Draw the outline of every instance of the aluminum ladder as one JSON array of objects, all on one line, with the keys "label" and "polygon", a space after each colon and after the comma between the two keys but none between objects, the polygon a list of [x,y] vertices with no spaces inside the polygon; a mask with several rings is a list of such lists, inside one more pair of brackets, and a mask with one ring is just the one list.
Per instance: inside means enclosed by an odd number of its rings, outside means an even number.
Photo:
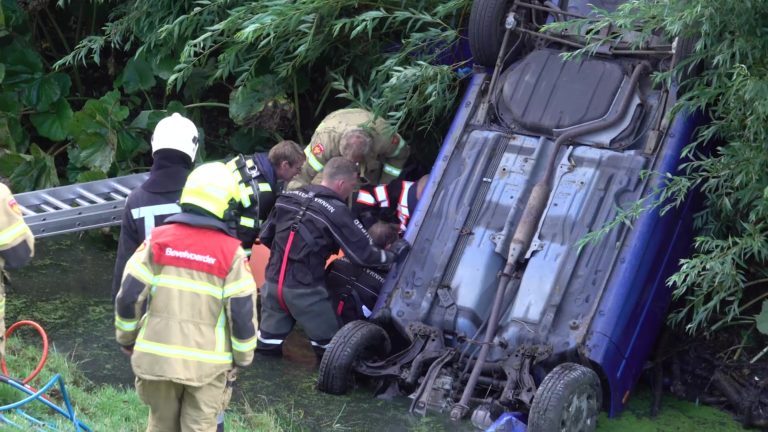
[{"label": "aluminum ladder", "polygon": [[36,238],[39,238],[120,224],[126,200],[130,192],[144,182],[148,178],[149,172],[69,185],[24,193],[14,194],[16,200],[19,205],[25,220]]}]

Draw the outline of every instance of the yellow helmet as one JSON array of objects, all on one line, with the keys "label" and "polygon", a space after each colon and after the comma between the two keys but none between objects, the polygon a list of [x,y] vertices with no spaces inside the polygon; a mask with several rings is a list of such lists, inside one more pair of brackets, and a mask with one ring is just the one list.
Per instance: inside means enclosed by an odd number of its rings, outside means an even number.
[{"label": "yellow helmet", "polygon": [[230,214],[238,205],[240,196],[238,182],[226,165],[220,162],[214,162],[201,165],[194,169],[188,177],[184,187],[179,201],[181,205],[187,204],[196,206],[205,210],[221,220],[225,220],[234,217]]}]

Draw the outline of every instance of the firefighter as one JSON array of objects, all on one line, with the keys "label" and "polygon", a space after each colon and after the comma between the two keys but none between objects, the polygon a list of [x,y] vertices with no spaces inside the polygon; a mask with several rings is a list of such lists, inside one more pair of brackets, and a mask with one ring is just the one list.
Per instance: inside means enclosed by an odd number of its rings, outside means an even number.
[{"label": "firefighter", "polygon": [[416,182],[401,180],[396,180],[386,185],[380,185],[373,187],[361,188],[358,192],[356,199],[353,205],[353,211],[366,227],[380,220],[396,222],[399,226],[401,235],[405,232],[409,221],[419,199],[420,199],[430,175],[425,175]]},{"label": "firefighter", "polygon": [[27,264],[34,254],[34,238],[32,232],[23,220],[21,209],[7,186],[0,181],[0,314],[0,358],[5,356],[5,324],[4,320],[5,314],[5,291],[4,282],[6,278],[6,269],[18,268]]},{"label": "firefighter", "polygon": [[188,175],[192,169],[198,147],[198,130],[193,122],[177,113],[175,113],[159,121],[154,130],[151,141],[153,162],[149,177],[144,183],[132,191],[128,196],[123,214],[112,284],[112,302],[118,292],[127,260],[155,227],[162,225],[168,216],[181,212],[177,203]]},{"label": "firefighter", "polygon": [[237,182],[224,163],[215,162],[202,165],[191,172],[180,198],[181,213],[168,218],[165,225],[155,228],[128,261],[116,303],[116,338],[123,351],[130,355],[139,397],[150,407],[148,431],[210,431],[223,429],[223,412],[228,402],[237,367],[248,366],[253,360],[257,331],[255,304],[256,288],[245,253],[235,235],[236,211],[239,195]]},{"label": "firefighter", "polygon": [[[354,320],[367,319],[371,314],[388,271],[389,267],[373,268],[362,267],[351,262],[345,255],[331,262],[326,271],[326,285],[332,300],[332,304],[341,325]],[[398,239],[398,225],[382,222],[377,222],[368,229],[374,245],[387,251]]]},{"label": "firefighter", "polygon": [[260,239],[271,251],[266,271],[266,281],[261,290],[262,306],[262,317],[257,352],[278,355],[282,354],[282,344],[297,320],[309,338],[316,355],[320,358],[331,339],[339,327],[324,281],[325,264],[330,255],[342,249],[351,262],[364,266],[385,266],[393,261],[395,255],[372,245],[370,237],[359,221],[355,219],[344,202],[357,185],[357,167],[351,160],[336,156],[326,163],[322,184],[309,186],[286,192],[279,197],[274,208],[262,230]]},{"label": "firefighter", "polygon": [[362,184],[385,184],[399,177],[402,169],[410,153],[410,149],[400,135],[383,118],[377,118],[371,113],[365,110],[356,108],[339,110],[327,115],[318,126],[304,152],[307,158],[299,174],[289,185],[288,189],[293,189],[313,183],[320,184],[325,165],[331,158],[339,156],[345,157],[360,165]]},{"label": "firefighter", "polygon": [[292,179],[299,171],[305,160],[301,147],[293,141],[284,140],[272,147],[268,153],[256,153],[248,157],[240,155],[226,163],[240,182],[241,201],[240,218],[237,229],[239,238],[245,251],[250,257],[250,249],[257,238],[260,227],[266,219],[284,185]]}]

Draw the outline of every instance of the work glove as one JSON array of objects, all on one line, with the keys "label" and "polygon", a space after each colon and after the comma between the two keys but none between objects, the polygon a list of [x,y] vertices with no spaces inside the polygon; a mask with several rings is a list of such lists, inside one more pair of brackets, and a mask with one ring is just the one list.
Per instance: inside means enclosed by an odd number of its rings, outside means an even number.
[{"label": "work glove", "polygon": [[395,260],[398,260],[405,256],[409,252],[411,248],[410,244],[404,239],[398,239],[390,246],[389,251],[393,253],[395,257]]}]

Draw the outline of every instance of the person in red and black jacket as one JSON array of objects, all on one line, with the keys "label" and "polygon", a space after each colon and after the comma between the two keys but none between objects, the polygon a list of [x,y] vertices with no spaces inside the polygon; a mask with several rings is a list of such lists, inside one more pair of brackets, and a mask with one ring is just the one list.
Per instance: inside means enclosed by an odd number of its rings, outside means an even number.
[{"label": "person in red and black jacket", "polygon": [[352,208],[354,213],[361,221],[366,228],[371,226],[378,221],[394,222],[399,224],[401,234],[405,232],[407,225],[426,184],[429,176],[425,175],[416,182],[404,180],[395,180],[386,185],[368,186],[361,188],[358,193]]}]

